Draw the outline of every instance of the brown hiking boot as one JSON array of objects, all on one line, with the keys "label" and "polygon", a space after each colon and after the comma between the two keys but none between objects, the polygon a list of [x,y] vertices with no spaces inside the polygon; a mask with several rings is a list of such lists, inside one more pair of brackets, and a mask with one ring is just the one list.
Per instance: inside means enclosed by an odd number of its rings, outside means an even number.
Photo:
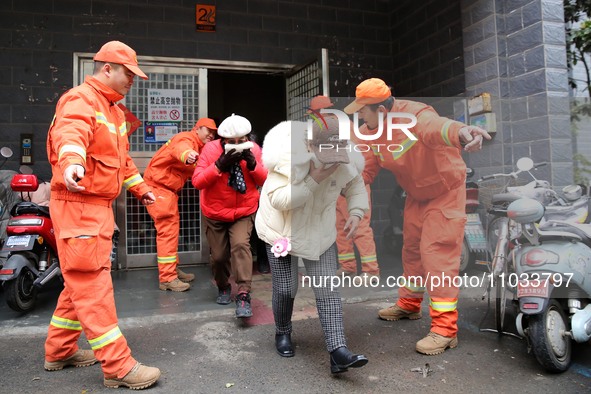
[{"label": "brown hiking boot", "polygon": [[119,379],[115,377],[113,378],[104,378],[104,385],[109,388],[117,388],[121,386],[124,386],[134,390],[138,390],[147,388],[153,385],[159,378],[161,374],[160,370],[158,368],[146,366],[138,362],[123,378]]},{"label": "brown hiking boot", "polygon": [[458,341],[457,337],[446,337],[439,334],[433,332],[429,332],[426,337],[422,339],[416,343],[416,351],[423,354],[428,355],[435,355],[443,353],[447,348],[453,349],[458,346]]},{"label": "brown hiking boot", "polygon": [[172,281],[168,282],[161,282],[159,285],[159,289],[164,291],[169,290],[176,292],[182,292],[190,289],[190,285],[187,283],[182,282],[177,278]]},{"label": "brown hiking boot", "polygon": [[84,350],[78,349],[73,355],[68,358],[62,360],[54,361],[45,361],[44,368],[48,371],[54,371],[61,370],[67,366],[82,367],[86,367],[95,364],[97,360],[92,350]]},{"label": "brown hiking boot", "polygon": [[395,305],[379,310],[378,315],[380,319],[391,321],[396,321],[405,318],[412,320],[416,320],[422,318],[421,311],[415,312],[408,311],[402,308],[395,304]]},{"label": "brown hiking boot", "polygon": [[191,273],[187,273],[183,272],[180,268],[177,267],[176,271],[177,273],[178,279],[186,283],[191,282],[195,279],[195,275]]}]

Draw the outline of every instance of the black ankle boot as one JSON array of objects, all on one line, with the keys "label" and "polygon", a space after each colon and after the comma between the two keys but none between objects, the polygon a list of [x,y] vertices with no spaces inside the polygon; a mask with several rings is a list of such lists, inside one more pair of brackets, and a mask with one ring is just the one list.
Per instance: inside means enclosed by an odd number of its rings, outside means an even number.
[{"label": "black ankle boot", "polygon": [[275,339],[276,349],[278,354],[283,357],[294,357],[294,351],[291,340],[291,334],[276,334]]},{"label": "black ankle boot", "polygon": [[361,367],[368,363],[368,359],[363,355],[353,354],[347,347],[343,346],[338,348],[330,353],[331,373],[335,374],[336,373],[346,372],[350,368],[356,368]]}]

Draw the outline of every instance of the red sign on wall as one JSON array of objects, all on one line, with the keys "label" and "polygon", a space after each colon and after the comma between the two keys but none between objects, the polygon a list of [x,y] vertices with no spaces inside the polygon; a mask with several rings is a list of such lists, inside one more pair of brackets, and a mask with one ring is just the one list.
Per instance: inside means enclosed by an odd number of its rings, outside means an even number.
[{"label": "red sign on wall", "polygon": [[216,10],[216,6],[214,5],[196,4],[196,30],[206,32],[214,32],[215,30]]}]

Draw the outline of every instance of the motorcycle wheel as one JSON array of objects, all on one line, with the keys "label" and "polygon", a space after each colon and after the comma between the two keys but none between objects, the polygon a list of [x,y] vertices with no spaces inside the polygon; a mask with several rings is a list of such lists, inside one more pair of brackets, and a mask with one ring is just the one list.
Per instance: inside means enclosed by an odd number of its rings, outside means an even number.
[{"label": "motorcycle wheel", "polygon": [[4,288],[5,286],[6,299],[8,306],[12,309],[19,312],[28,312],[35,306],[37,289],[33,285],[35,278],[35,276],[29,269],[23,268],[15,279],[5,282]]},{"label": "motorcycle wheel", "polygon": [[[501,334],[504,332],[505,326],[506,304],[507,302],[507,290],[504,283],[502,283],[502,279],[499,277],[496,278],[495,289],[496,296],[495,301],[495,326],[498,333]],[[508,278],[505,274],[503,278]]]},{"label": "motorcycle wheel", "polygon": [[461,273],[465,272],[469,265],[471,259],[471,255],[470,251],[469,246],[466,240],[464,238],[463,242],[460,259],[460,263],[459,272]]},{"label": "motorcycle wheel", "polygon": [[564,372],[569,368],[572,354],[572,343],[570,337],[564,334],[568,329],[568,321],[563,309],[557,301],[552,299],[549,304],[547,309],[540,314],[529,316],[528,333],[534,354],[539,363],[549,372]]},{"label": "motorcycle wheel", "polygon": [[498,227],[501,221],[502,217],[495,217],[488,222],[487,229],[487,242],[489,251],[492,257],[493,253],[494,255],[495,250],[498,240],[498,231],[499,231]]}]

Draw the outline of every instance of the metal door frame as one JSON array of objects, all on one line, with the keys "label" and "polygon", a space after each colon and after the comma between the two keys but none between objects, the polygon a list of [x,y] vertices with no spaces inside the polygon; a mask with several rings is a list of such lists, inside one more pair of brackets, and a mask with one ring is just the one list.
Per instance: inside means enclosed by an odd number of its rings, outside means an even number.
[{"label": "metal door frame", "polygon": [[[208,70],[219,70],[238,71],[258,73],[285,73],[293,68],[294,64],[281,64],[200,59],[166,57],[138,56],[138,63],[144,72],[161,73],[198,73],[198,98],[199,102],[198,117],[206,117],[208,112],[207,101],[208,92],[207,75]],[[128,261],[126,237],[126,230],[127,222],[125,200],[125,189],[115,202],[116,208],[116,223],[121,229],[120,234],[118,263],[116,268],[121,269],[143,267],[156,267],[156,255],[149,254],[141,255],[133,255],[134,263]],[[93,57],[95,53],[86,53],[76,52],[73,58],[73,81],[75,87],[83,82],[86,75],[92,74]],[[144,169],[148,164],[154,152],[129,152],[138,168]],[[209,248],[203,226],[200,230],[200,262],[204,264],[209,263]],[[195,264],[192,252],[179,253],[179,264]]]}]

